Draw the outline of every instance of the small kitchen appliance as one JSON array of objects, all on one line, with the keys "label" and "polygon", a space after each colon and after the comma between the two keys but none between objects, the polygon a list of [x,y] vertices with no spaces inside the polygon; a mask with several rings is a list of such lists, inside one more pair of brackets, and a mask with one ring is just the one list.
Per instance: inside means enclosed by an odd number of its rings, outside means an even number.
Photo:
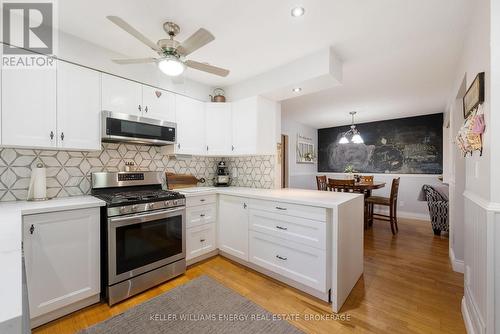
[{"label": "small kitchen appliance", "polygon": [[92,195],[106,202],[106,206],[101,208],[101,290],[104,298],[112,305],[185,272],[186,268],[186,228],[185,197],[177,192],[162,189],[162,172],[100,172],[92,174]]},{"label": "small kitchen appliance", "polygon": [[217,166],[217,174],[214,181],[214,185],[217,186],[229,186],[231,181],[229,170],[227,165],[225,161],[220,161]]}]

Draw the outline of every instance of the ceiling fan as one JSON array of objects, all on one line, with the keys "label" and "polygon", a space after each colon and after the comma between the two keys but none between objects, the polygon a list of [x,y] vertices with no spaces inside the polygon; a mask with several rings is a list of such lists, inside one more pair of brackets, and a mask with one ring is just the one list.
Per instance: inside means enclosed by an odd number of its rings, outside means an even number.
[{"label": "ceiling fan", "polygon": [[180,27],[176,24],[172,22],[164,22],[163,27],[169,38],[158,40],[156,44],[149,39],[121,18],[116,16],[106,16],[109,20],[127,32],[157,53],[161,57],[157,58],[115,59],[111,60],[118,64],[127,64],[156,63],[161,71],[167,75],[175,77],[183,73],[187,67],[223,77],[225,77],[229,74],[229,70],[192,60],[185,60],[184,58],[196,50],[202,47],[215,39],[215,38],[210,32],[203,28],[199,29],[186,40],[182,44],[173,38],[180,32]]}]

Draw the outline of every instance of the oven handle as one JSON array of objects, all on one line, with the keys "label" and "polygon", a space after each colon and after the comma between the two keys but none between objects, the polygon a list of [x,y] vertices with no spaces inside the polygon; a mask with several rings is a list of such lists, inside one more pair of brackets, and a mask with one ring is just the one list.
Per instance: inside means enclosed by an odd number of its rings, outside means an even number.
[{"label": "oven handle", "polygon": [[120,226],[124,226],[132,224],[142,223],[159,219],[166,218],[173,216],[178,212],[185,211],[185,207],[179,207],[175,208],[158,211],[142,214],[138,214],[130,216],[122,217],[117,217],[109,218],[109,222],[115,227]]}]

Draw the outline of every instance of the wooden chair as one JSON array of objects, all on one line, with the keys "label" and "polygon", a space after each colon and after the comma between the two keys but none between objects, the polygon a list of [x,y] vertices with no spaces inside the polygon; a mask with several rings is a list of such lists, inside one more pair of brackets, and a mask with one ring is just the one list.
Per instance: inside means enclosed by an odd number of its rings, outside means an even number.
[{"label": "wooden chair", "polygon": [[344,179],[333,179],[329,178],[328,181],[328,185],[331,191],[340,192],[350,192],[353,188],[355,184],[355,180],[354,179],[350,180]]},{"label": "wooden chair", "polygon": [[372,184],[374,180],[374,176],[362,175],[361,174],[360,181],[362,183]]},{"label": "wooden chair", "polygon": [[[389,198],[378,196],[371,196],[366,199],[368,206],[369,222],[372,223],[374,219],[390,222],[392,234],[394,235],[398,232],[397,215],[397,202],[400,179],[400,177],[393,179],[392,183],[390,196]],[[377,214],[376,215],[373,211],[374,204],[375,205],[389,206],[389,215]]]},{"label": "wooden chair", "polygon": [[322,176],[316,176],[317,188],[318,190],[323,191],[328,191],[328,187],[326,174]]}]

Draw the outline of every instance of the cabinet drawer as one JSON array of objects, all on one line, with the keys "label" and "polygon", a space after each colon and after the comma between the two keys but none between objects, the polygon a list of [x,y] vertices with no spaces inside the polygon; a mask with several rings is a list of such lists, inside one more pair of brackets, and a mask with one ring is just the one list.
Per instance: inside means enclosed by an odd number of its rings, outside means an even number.
[{"label": "cabinet drawer", "polygon": [[314,220],[284,215],[266,211],[251,209],[250,212],[250,229],[254,231],[263,233],[280,238],[303,244],[309,246],[321,249],[325,249],[326,243],[326,223]]},{"label": "cabinet drawer", "polygon": [[215,224],[206,224],[204,225],[198,226],[187,229],[186,246],[186,261],[197,257],[212,251],[216,249],[216,231]]},{"label": "cabinet drawer", "polygon": [[268,211],[291,216],[299,217],[321,221],[326,221],[326,209],[317,207],[307,206],[274,201],[252,200],[249,204],[250,209],[255,209]]},{"label": "cabinet drawer", "polygon": [[209,223],[215,223],[216,219],[216,204],[207,204],[209,205],[204,205],[192,207],[188,207],[186,210],[186,226],[187,228],[201,225]]},{"label": "cabinet drawer", "polygon": [[210,204],[216,203],[216,194],[211,194],[207,195],[203,195],[188,197],[186,199],[186,206],[189,207],[201,205]]},{"label": "cabinet drawer", "polygon": [[296,243],[284,240],[258,232],[250,231],[249,261],[264,268],[322,292],[326,292],[326,252],[321,250]]}]

